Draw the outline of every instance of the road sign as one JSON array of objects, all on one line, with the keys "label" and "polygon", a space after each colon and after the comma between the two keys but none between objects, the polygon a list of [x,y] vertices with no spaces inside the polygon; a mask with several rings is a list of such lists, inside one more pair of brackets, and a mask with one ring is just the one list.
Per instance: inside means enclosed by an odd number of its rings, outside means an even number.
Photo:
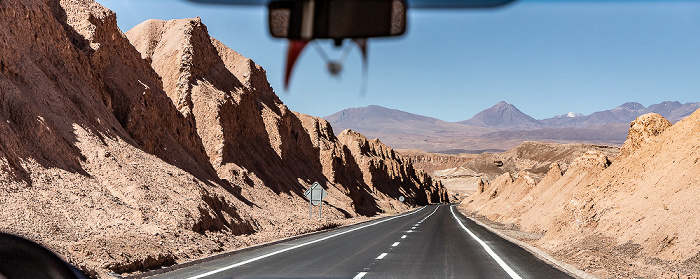
[{"label": "road sign", "polygon": [[400,196],[399,199],[400,202],[404,202],[405,199],[404,196]]},{"label": "road sign", "polygon": [[312,217],[312,205],[319,205],[319,219],[321,219],[321,207],[323,198],[327,197],[327,192],[323,188],[318,182],[314,182],[312,186],[307,189],[304,193],[305,197],[309,200],[309,206],[310,220]]},{"label": "road sign", "polygon": [[309,199],[312,205],[318,205],[321,203],[322,199],[326,197],[327,193],[318,182],[315,182],[311,187],[306,190],[304,194],[307,199]]}]

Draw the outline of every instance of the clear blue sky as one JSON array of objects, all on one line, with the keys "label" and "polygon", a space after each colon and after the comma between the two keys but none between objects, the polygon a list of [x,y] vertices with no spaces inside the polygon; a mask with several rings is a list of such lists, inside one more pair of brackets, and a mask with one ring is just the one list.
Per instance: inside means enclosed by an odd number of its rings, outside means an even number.
[{"label": "clear blue sky", "polygon": [[[370,41],[369,87],[365,96],[360,95],[362,76],[359,50],[354,49],[348,57],[341,78],[330,77],[321,58],[313,48],[306,49],[297,64],[288,93],[283,90],[282,79],[286,41],[271,38],[267,32],[265,8],[200,5],[170,0],[96,0],[117,13],[119,26],[125,32],[142,21],[152,18],[167,19],[201,17],[211,35],[266,69],[271,83],[280,97],[292,110],[323,117],[346,108],[379,105],[451,121],[464,120],[502,100],[513,104],[538,120],[571,111],[586,114],[612,108],[628,101],[640,102],[645,106],[667,100],[686,102],[700,102],[700,1],[566,1],[522,1],[503,9],[491,11],[457,11],[409,10],[408,34],[398,39],[376,39]],[[340,51],[334,50],[329,42],[320,42],[330,56],[340,56]]]}]

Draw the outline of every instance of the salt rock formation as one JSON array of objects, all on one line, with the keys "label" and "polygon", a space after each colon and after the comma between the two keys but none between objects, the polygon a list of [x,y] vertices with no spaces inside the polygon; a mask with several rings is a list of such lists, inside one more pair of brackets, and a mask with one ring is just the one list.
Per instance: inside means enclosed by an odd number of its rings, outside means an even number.
[{"label": "salt rock formation", "polygon": [[640,116],[630,123],[630,127],[628,136],[620,151],[620,158],[626,157],[631,153],[638,149],[652,138],[659,135],[665,130],[673,124],[659,114],[653,113],[648,113]]},{"label": "salt rock formation", "polygon": [[[356,157],[335,136],[325,120],[292,112],[273,94],[262,68],[209,36],[200,20],[151,21],[129,33],[130,40],[117,27],[115,14],[91,0],[0,0],[0,193],[0,229],[41,243],[92,276],[106,276],[106,272],[125,273],[141,271],[318,229],[324,223],[308,219],[308,202],[302,197],[303,190],[317,180],[329,191],[323,211],[324,220],[340,224],[352,223],[352,217],[370,216],[392,210],[392,196],[373,193],[363,179],[370,170],[353,163]],[[403,191],[412,205],[441,201],[444,188],[426,178],[392,175],[384,191]],[[413,168],[406,162],[391,161],[392,168],[407,170]],[[371,169],[372,176],[381,176],[381,170]]]}]

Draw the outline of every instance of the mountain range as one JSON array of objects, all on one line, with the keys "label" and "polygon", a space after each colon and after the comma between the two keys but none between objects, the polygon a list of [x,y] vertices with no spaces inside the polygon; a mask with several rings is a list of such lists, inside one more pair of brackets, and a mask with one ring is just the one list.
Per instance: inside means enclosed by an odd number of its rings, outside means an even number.
[{"label": "mountain range", "polygon": [[572,112],[545,119],[536,119],[520,111],[515,105],[502,101],[478,113],[469,119],[457,122],[451,122],[398,110],[374,105],[365,107],[346,109],[325,117],[332,125],[337,133],[345,129],[358,131],[370,137],[376,137],[393,147],[407,149],[420,149],[433,152],[460,153],[458,152],[477,153],[483,150],[508,150],[524,140],[539,140],[559,142],[580,142],[613,145],[621,145],[626,138],[630,122],[639,116],[648,113],[658,113],[672,122],[676,122],[700,108],[700,103],[681,103],[677,101],[667,101],[646,107],[636,102],[628,102],[614,108],[585,115]]},{"label": "mountain range", "polygon": [[546,126],[563,127],[584,127],[594,125],[601,125],[625,123],[629,123],[639,116],[648,113],[657,113],[672,122],[676,122],[684,118],[689,115],[700,107],[700,103],[688,103],[682,104],[677,101],[666,101],[661,103],[652,105],[645,107],[639,103],[633,102],[627,102],[615,108],[608,110],[596,112],[589,115],[581,115],[573,117],[556,117],[540,120],[540,123]]}]

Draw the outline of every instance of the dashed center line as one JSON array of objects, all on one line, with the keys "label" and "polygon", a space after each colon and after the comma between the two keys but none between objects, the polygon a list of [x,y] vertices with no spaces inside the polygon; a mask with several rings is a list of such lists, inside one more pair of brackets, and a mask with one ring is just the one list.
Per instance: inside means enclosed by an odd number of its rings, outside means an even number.
[{"label": "dashed center line", "polygon": [[[437,211],[440,206],[437,206],[433,212],[414,225],[411,230],[409,230],[405,233],[411,233],[415,231],[412,231],[418,227],[422,222],[431,216]],[[364,272],[360,272],[352,279],[360,279],[364,277],[368,272],[366,271],[362,271]],[[377,258],[376,256],[376,260],[381,260],[385,258],[388,254],[389,253],[381,253]],[[399,245],[401,243],[399,242],[394,242],[391,246],[391,247],[395,247]],[[403,235],[402,234],[401,239],[405,239],[408,235]],[[365,268],[364,270],[369,270],[369,268]]]},{"label": "dashed center line", "polygon": [[[425,207],[420,208],[420,209],[407,213],[391,217],[378,221],[374,222],[358,227],[353,228],[320,238],[282,249],[250,259],[236,263],[203,273],[189,278],[190,279],[197,279],[205,277],[227,270],[241,266],[285,252],[309,245],[311,245],[329,239],[346,234],[369,227],[373,226],[399,218],[409,216],[418,212],[424,209]],[[385,253],[379,256],[382,257],[387,255]]]},{"label": "dashed center line", "polygon": [[439,207],[439,205],[433,212],[424,218],[420,221],[418,222],[420,223],[424,221],[434,214],[437,210]]},{"label": "dashed center line", "polygon": [[360,272],[354,277],[352,278],[355,279],[360,279],[364,277],[367,273],[368,272]]}]

